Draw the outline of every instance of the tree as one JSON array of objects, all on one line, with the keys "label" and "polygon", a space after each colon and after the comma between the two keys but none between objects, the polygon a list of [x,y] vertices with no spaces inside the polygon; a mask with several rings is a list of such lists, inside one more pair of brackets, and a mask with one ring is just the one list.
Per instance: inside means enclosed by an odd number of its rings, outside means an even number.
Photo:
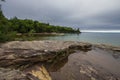
[{"label": "tree", "polygon": [[[0,4],[0,11],[2,11],[1,6],[2,8],[2,4]],[[5,0],[0,0],[0,2],[5,2]]]},{"label": "tree", "polygon": [[34,28],[33,30],[32,28],[28,33],[28,34],[30,37],[33,36],[33,35],[35,32]]}]

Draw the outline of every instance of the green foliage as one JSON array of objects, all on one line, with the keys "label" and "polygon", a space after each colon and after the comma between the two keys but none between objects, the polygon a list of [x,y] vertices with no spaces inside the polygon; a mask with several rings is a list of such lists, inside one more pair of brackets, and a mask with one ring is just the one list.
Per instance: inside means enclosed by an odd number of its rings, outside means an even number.
[{"label": "green foliage", "polygon": [[16,33],[17,32],[12,31],[11,24],[8,19],[5,18],[1,10],[0,13],[0,42],[6,42],[4,41],[14,40]]},{"label": "green foliage", "polygon": [[80,33],[79,29],[76,29],[78,30],[69,27],[57,26],[51,25],[48,23],[42,23],[38,21],[35,21],[27,19],[21,20],[23,19],[17,19],[19,18],[15,17],[9,20],[6,18],[5,17],[2,12],[1,10],[0,12],[0,42],[4,42],[6,41],[13,40],[15,39],[15,35],[18,33],[24,34],[28,34],[31,38],[33,35],[33,33],[43,33],[45,32],[50,33],[54,32],[59,33]]},{"label": "green foliage", "polygon": [[3,33],[0,31],[0,42],[13,41],[15,39],[16,33],[16,32]]},{"label": "green foliage", "polygon": [[26,19],[25,20],[19,19],[16,17],[13,18],[9,20],[12,24],[12,28],[14,32],[15,31],[19,33],[28,33],[32,30],[35,30],[36,33],[41,33],[46,32],[50,33],[54,32],[59,33],[79,33],[80,32],[79,29],[76,30],[72,28],[68,27],[59,26],[49,25],[49,23],[41,23],[37,21],[30,20]]},{"label": "green foliage", "polygon": [[35,30],[33,29],[31,29],[28,34],[29,36],[33,36],[33,33],[35,33]]}]

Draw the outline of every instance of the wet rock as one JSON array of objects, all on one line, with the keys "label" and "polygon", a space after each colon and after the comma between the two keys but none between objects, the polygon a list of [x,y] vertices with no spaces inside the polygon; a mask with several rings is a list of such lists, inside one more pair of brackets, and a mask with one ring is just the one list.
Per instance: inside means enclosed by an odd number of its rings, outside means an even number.
[{"label": "wet rock", "polygon": [[88,51],[91,50],[92,46],[91,44],[86,44],[88,45],[85,44],[81,44],[83,45],[72,45],[68,48],[78,50]]},{"label": "wet rock", "polygon": [[92,75],[97,75],[98,74],[97,70],[95,70],[92,66],[88,65],[83,65],[83,63],[80,67],[80,73],[86,75],[87,76],[92,80],[96,80],[96,78]]},{"label": "wet rock", "polygon": [[116,51],[120,52],[120,48],[113,48],[114,51]]},{"label": "wet rock", "polygon": [[[100,71],[94,67],[90,65],[86,65],[82,64],[80,67],[80,73],[82,76],[83,74],[85,78],[85,76],[89,78],[89,80],[119,80],[120,78],[115,76],[116,75],[112,75],[111,73],[103,71]],[[103,75],[103,73],[104,73],[104,74]]]},{"label": "wet rock", "polygon": [[101,44],[94,44],[93,46],[103,49],[108,50],[119,52],[120,52],[120,47],[116,47],[111,45]]}]

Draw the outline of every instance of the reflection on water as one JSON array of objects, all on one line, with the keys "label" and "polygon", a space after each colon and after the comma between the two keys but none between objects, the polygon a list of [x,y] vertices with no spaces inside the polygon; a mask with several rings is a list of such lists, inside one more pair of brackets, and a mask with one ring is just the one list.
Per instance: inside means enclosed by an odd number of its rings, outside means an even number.
[{"label": "reflection on water", "polygon": [[[29,70],[24,72],[32,71],[32,74],[41,78],[48,78],[51,80],[51,76],[52,78],[52,80],[120,80],[120,69],[119,71],[120,65],[120,52],[108,51],[102,49],[96,48],[95,48],[91,50],[89,49],[86,51],[82,50],[76,51],[75,52],[71,54],[63,53],[63,52],[58,55],[51,61],[44,62],[42,63],[38,63],[32,66],[32,68],[28,69]],[[47,73],[47,77],[45,77],[46,75]],[[47,72],[46,70],[47,68]],[[44,80],[46,79],[42,79]],[[44,73],[46,74],[43,74]]]},{"label": "reflection on water", "polygon": [[60,70],[68,61],[68,60],[67,56],[65,59],[59,60],[52,63],[47,63],[46,66],[47,70],[51,72],[56,72]]},{"label": "reflection on water", "polygon": [[[69,52],[68,51],[63,52],[56,56],[54,59],[52,59],[52,62],[48,62],[44,64],[49,72],[50,71],[50,72],[56,72],[59,71],[62,67],[64,67],[65,64],[68,63],[69,59],[68,59],[71,54],[74,54],[75,52],[77,52],[77,51],[79,52],[79,50],[76,50],[77,49],[77,47],[70,47],[71,51],[69,50]],[[81,51],[85,52],[85,53],[91,50],[91,48],[89,48],[87,49],[87,48],[86,49],[83,49],[81,48]],[[76,50],[76,51],[72,51],[72,48],[73,50]],[[76,48],[76,49],[75,48]]]},{"label": "reflection on water", "polygon": [[120,57],[119,52],[112,52],[115,53],[111,55],[116,59],[120,59]]},{"label": "reflection on water", "polygon": [[[76,53],[72,54],[71,54],[67,57],[63,58],[65,59],[60,59],[56,61],[53,63],[47,65],[47,68],[50,73],[50,74],[53,79],[54,80],[91,80],[89,79],[93,80],[97,79],[99,80],[103,79],[107,80],[111,79],[113,80],[120,79],[119,74],[120,76],[120,70],[119,72],[120,64],[120,58],[119,60],[112,56],[113,53],[112,52],[110,53],[99,49],[95,49],[87,52],[81,51],[77,51]],[[118,54],[120,54],[119,52]]]}]

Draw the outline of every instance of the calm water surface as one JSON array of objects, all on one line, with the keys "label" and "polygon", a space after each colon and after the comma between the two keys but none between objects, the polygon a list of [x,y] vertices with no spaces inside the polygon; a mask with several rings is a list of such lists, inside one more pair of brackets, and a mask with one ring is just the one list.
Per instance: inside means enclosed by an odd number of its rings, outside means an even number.
[{"label": "calm water surface", "polygon": [[67,34],[63,36],[51,36],[42,38],[42,39],[49,40],[57,40],[72,41],[81,41],[93,43],[97,43],[108,44],[116,46],[120,46],[120,33],[94,33],[88,32],[84,32],[80,34]]},{"label": "calm water surface", "polygon": [[[120,52],[110,51],[112,50],[107,50],[107,51],[102,49],[96,48],[93,47],[91,50],[85,51],[79,50],[81,51],[77,51],[74,53],[66,55],[68,56],[63,55],[59,55],[59,57],[56,57],[54,61],[50,63],[44,63],[45,66],[53,80],[120,80],[120,69],[119,71],[120,65]],[[81,41],[93,43],[99,43],[108,44],[116,46],[120,46],[120,33],[91,33],[85,32],[78,35],[79,34],[67,34],[63,36],[52,36],[36,37],[40,40],[54,40],[75,41]],[[41,67],[41,64],[40,65]]]},{"label": "calm water surface", "polygon": [[[60,62],[56,62],[56,64],[49,65],[49,68],[51,69],[48,69],[53,80],[120,80],[120,75],[119,77],[120,73],[119,69],[120,67],[120,59],[119,55],[116,55],[119,57],[114,57],[114,53],[112,52],[106,51],[99,49],[92,49],[92,50],[87,52],[81,51],[79,51],[75,53],[68,56],[66,60],[61,60]],[[59,68],[56,69],[56,67],[58,67],[59,65]],[[118,54],[120,53],[116,53]],[[62,67],[61,65],[62,63]]]}]

